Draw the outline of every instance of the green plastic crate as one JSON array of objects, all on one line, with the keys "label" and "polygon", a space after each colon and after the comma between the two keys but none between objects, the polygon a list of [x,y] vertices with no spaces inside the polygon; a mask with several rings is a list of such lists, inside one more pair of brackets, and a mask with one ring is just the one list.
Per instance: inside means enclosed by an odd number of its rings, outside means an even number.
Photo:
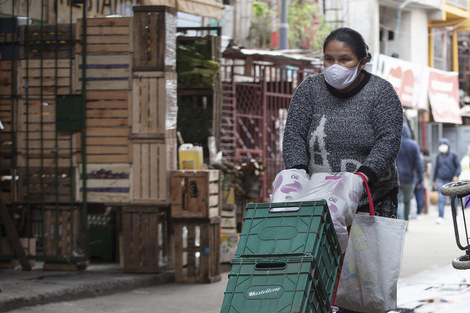
[{"label": "green plastic crate", "polygon": [[330,301],[321,283],[318,270],[314,258],[310,257],[272,258],[236,258],[231,261],[232,269],[229,275],[227,286],[222,304],[221,313],[317,313],[325,313],[330,312]]},{"label": "green plastic crate", "polygon": [[255,257],[302,256],[313,256],[316,260],[322,281],[328,294],[332,293],[342,259],[342,254],[326,201],[319,201],[296,202],[278,203],[248,203],[246,213],[235,256],[239,258]]}]

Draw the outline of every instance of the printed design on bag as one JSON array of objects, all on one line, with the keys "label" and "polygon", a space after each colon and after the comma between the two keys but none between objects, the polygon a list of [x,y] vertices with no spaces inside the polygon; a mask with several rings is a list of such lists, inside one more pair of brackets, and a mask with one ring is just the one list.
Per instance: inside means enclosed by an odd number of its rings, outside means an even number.
[{"label": "printed design on bag", "polygon": [[364,268],[368,268],[362,263],[365,258],[360,257],[361,253],[367,254],[369,249],[367,238],[361,225],[357,224],[353,224],[351,227],[350,236],[353,249],[354,249],[359,256],[358,258],[344,260],[342,275],[340,280],[346,292],[357,292],[354,281],[358,279],[363,288],[371,288],[377,285],[378,281],[378,272],[364,272]]},{"label": "printed design on bag", "polygon": [[353,190],[349,192],[349,198],[352,202],[357,203],[359,202],[361,195],[361,193]]},{"label": "printed design on bag", "polygon": [[294,198],[295,197],[291,194],[294,194],[302,192],[303,187],[299,180],[301,179],[301,175],[300,175],[296,173],[291,173],[290,178],[292,182],[291,183],[287,183],[283,185],[283,179],[282,175],[278,175],[278,177],[274,183],[274,192],[275,194],[277,190],[283,194],[285,194],[284,200],[290,200]]}]

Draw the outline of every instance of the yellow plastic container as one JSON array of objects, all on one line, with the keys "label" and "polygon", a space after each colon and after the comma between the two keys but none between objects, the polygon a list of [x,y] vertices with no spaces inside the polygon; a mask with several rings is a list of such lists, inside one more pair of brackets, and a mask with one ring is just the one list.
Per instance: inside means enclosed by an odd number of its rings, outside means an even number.
[{"label": "yellow plastic container", "polygon": [[194,146],[191,144],[182,144],[179,148],[178,152],[179,162],[179,170],[198,170],[203,168],[203,152],[202,147],[198,146]]}]

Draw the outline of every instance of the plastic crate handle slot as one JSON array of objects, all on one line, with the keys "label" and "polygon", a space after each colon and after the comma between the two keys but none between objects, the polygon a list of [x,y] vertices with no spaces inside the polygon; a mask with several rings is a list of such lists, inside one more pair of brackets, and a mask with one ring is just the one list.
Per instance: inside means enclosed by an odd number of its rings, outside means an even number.
[{"label": "plastic crate handle slot", "polygon": [[260,262],[255,264],[255,269],[258,270],[279,270],[284,269],[287,267],[287,263],[285,262]]},{"label": "plastic crate handle slot", "polygon": [[291,207],[274,207],[270,209],[270,212],[276,213],[277,212],[296,212],[300,210],[300,207],[298,206],[295,206]]}]

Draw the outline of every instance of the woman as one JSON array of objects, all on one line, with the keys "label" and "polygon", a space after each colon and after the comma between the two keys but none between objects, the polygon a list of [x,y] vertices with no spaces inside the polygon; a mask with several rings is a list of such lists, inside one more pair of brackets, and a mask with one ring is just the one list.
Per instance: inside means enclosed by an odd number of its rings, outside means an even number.
[{"label": "woman", "polygon": [[[283,155],[286,168],[304,169],[310,174],[317,172],[361,172],[366,175],[373,199],[376,215],[393,218],[397,217],[399,179],[395,161],[400,148],[403,122],[403,109],[399,98],[392,85],[385,80],[364,70],[366,63],[372,59],[361,33],[349,28],[339,28],[330,33],[326,39],[323,46],[324,60],[324,73],[307,77],[297,88],[290,103],[283,142]],[[359,204],[358,210],[368,212],[369,205],[365,193]]]}]

